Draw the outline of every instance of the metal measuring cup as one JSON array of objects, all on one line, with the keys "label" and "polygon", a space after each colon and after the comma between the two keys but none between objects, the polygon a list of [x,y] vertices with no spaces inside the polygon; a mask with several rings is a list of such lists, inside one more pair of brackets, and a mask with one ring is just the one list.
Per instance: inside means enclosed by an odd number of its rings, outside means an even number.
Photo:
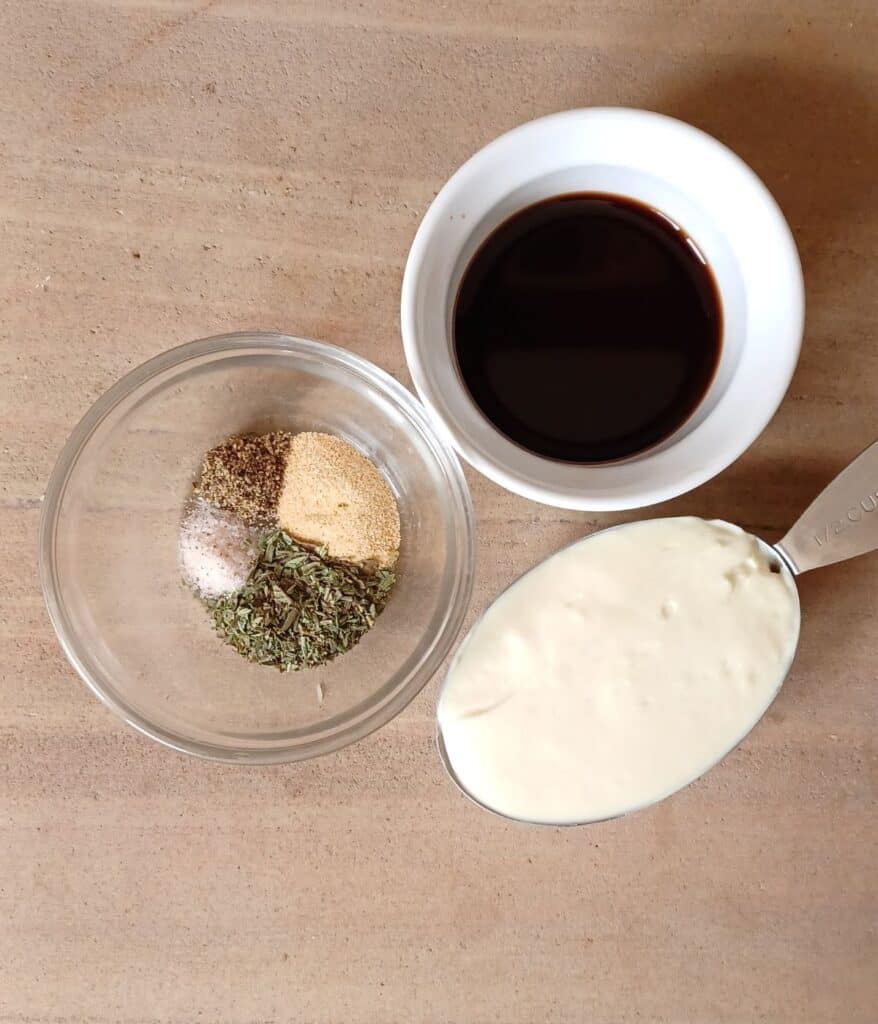
[{"label": "metal measuring cup", "polygon": [[[797,595],[794,578],[802,573],[878,549],[878,440],[867,448],[833,479],[808,507],[780,541],[772,545],[751,534],[763,553],[787,578],[793,593]],[[440,757],[450,778],[462,793],[481,808],[505,819],[555,827],[596,823],[604,818],[570,822],[537,822],[504,814],[485,804],[469,791],[455,772],[443,739],[440,721],[437,714],[436,736]],[[438,709],[457,658],[466,643],[466,637],[447,671],[440,688],[437,704]],[[755,727],[755,721],[745,735],[740,737],[697,777],[714,767]],[[669,794],[611,817],[619,817],[654,804],[673,794]],[[470,634],[477,630],[485,614],[505,591],[495,597],[470,630]],[[796,602],[796,646],[798,642],[800,610]],[[781,679],[766,711],[788,675],[789,667]]]}]

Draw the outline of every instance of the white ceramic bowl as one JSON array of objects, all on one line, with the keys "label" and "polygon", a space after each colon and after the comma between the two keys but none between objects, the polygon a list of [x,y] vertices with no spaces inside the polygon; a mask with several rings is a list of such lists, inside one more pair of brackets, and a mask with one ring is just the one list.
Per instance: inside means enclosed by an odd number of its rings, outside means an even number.
[{"label": "white ceramic bowl", "polygon": [[[408,365],[419,394],[439,428],[472,466],[505,488],[534,500],[559,507],[599,511],[641,507],[680,495],[716,475],[742,454],[768,424],[788,388],[799,355],[804,317],[804,289],[796,246],[780,209],[762,182],[736,155],[705,132],[661,114],[622,108],[592,108],[564,112],[532,121],[497,138],[467,161],[443,187],[424,217],[411,247],[402,286],[401,327]],[[634,198],[661,211],[691,236],[712,269],[720,293],[723,316],[722,356],[713,383],[698,409],[670,438],[641,454],[613,464],[577,465],[546,459],[520,447],[497,430],[475,405],[459,374],[453,349],[453,307],[462,275],[481,241],[514,212],[549,196],[572,192],[605,192]]]}]

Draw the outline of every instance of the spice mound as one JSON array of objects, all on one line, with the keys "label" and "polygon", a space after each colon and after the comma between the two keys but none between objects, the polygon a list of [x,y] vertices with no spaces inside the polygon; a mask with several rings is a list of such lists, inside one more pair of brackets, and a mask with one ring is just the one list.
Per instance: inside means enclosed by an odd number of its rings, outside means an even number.
[{"label": "spice mound", "polygon": [[195,493],[223,509],[234,513],[244,522],[251,525],[261,525],[274,520],[290,444],[291,435],[285,432],[275,432],[262,435],[235,435],[206,453],[203,459],[200,478],[195,487]]},{"label": "spice mound", "polygon": [[195,497],[187,507],[181,528],[179,546],[181,567],[184,580],[203,598],[212,599],[236,590],[243,586],[256,560],[256,551],[251,530],[233,515],[211,504],[200,497]]},{"label": "spice mound", "polygon": [[307,432],[296,435],[291,441],[278,508],[278,521],[288,533],[304,542],[324,546],[330,557],[359,564],[389,567],[396,563],[400,541],[400,522],[398,510],[388,484],[373,464],[349,444],[338,438],[324,433]]},{"label": "spice mound", "polygon": [[400,519],[393,493],[377,467],[347,442],[328,434],[310,432],[295,434],[278,431],[261,435],[233,435],[206,453],[181,525],[179,544],[183,579],[206,606],[218,636],[250,661],[288,671],[321,665],[351,649],[367,633],[386,604],[393,585],[400,544]]},{"label": "spice mound", "polygon": [[387,570],[370,572],[354,565],[334,561],[297,543],[280,529],[265,535],[260,542],[256,566],[241,589],[212,603],[215,628],[223,639],[251,661],[276,666],[284,671],[322,664],[353,647],[370,628],[385,604],[394,580],[394,574]]}]

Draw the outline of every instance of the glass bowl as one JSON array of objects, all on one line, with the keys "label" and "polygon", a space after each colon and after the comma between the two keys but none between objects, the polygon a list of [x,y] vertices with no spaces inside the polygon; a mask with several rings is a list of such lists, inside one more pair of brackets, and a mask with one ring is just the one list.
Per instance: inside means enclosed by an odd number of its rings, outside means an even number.
[{"label": "glass bowl", "polygon": [[[278,334],[240,333],[196,341],[165,352],[126,375],[95,403],[73,432],[57,462],[47,488],[41,524],[39,570],[50,617],[68,659],[96,695],[129,725],[174,749],[217,760],[256,763],[297,761],[334,751],[385,724],[412,700],[439,666],[460,629],[471,592],[474,559],[472,507],[457,458],[433,430],[419,401],[386,373],[353,354],[322,343]],[[287,673],[249,663],[215,636],[207,611],[179,578],[178,535],[181,513],[204,452],[233,433],[279,430],[321,430],[347,439],[380,467],[395,495],[400,509],[402,540],[397,582],[384,612],[356,648],[320,668]]]}]

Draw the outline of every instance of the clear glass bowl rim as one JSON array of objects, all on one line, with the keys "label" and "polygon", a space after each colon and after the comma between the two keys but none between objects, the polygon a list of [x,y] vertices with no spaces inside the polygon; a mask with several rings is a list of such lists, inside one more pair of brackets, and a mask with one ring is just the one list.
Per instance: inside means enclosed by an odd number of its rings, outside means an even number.
[{"label": "clear glass bowl rim", "polygon": [[[44,495],[39,530],[39,572],[47,612],[64,654],[77,673],[100,701],[135,730],[177,751],[220,762],[246,764],[275,764],[301,761],[334,752],[369,735],[393,719],[413,700],[440,667],[459,633],[471,598],[474,575],[474,515],[468,487],[456,454],[434,428],[421,402],[394,378],[373,363],[339,346],[278,332],[244,331],[194,340],[166,350],[129,371],[98,398],[79,421],[63,447],[52,470]],[[55,540],[64,493],[80,457],[95,430],[119,403],[131,397],[154,377],[176,368],[181,372],[193,361],[253,350],[302,354],[334,365],[345,374],[359,377],[383,394],[419,433],[430,449],[444,477],[456,524],[456,570],[443,624],[427,646],[419,663],[402,678],[392,697],[369,714],[329,736],[272,749],[233,748],[195,741],[154,725],[104,688],[101,682],[90,673],[78,652],[78,639],[69,622],[55,560]]]}]

